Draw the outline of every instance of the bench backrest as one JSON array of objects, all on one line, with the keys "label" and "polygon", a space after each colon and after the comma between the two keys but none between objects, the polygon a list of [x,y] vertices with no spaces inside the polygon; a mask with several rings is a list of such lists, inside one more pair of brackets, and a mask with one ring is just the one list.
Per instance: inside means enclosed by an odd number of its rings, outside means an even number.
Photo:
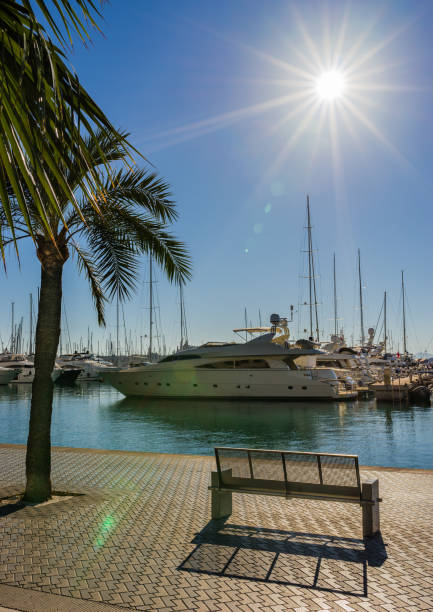
[{"label": "bench backrest", "polygon": [[337,454],[288,451],[264,450],[238,448],[216,447],[215,453],[218,475],[219,487],[241,491],[293,496],[330,497],[353,499],[361,499],[361,487],[359,471],[358,456]]}]

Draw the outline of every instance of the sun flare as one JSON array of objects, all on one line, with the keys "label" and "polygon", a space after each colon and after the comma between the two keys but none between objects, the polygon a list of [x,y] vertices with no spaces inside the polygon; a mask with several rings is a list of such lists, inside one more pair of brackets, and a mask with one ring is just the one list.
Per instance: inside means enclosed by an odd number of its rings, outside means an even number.
[{"label": "sun flare", "polygon": [[334,100],[339,98],[343,95],[345,88],[345,82],[343,74],[336,70],[332,70],[323,73],[317,80],[316,87],[318,95],[321,100]]}]

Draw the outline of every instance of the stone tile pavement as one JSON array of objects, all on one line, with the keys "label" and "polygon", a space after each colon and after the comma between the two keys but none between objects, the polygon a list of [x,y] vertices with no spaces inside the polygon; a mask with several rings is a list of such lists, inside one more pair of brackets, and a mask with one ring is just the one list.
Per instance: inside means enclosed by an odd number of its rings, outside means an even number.
[{"label": "stone tile pavement", "polygon": [[361,509],[356,505],[241,495],[234,495],[232,516],[224,523],[210,524],[209,474],[215,463],[210,457],[56,448],[53,452],[53,489],[72,494],[52,504],[35,507],[20,507],[18,495],[23,489],[25,448],[0,444],[0,607],[30,611],[113,612],[127,609],[149,611],[303,611],[433,610],[433,471],[368,468],[361,470],[370,477],[376,474],[380,478],[382,542],[378,540],[365,546],[361,538]]}]

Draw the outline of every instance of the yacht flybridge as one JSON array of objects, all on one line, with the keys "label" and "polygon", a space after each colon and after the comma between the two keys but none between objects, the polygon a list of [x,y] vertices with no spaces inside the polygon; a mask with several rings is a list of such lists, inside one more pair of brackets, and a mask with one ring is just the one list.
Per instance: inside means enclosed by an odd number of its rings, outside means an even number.
[{"label": "yacht flybridge", "polygon": [[129,369],[101,373],[104,379],[126,396],[219,398],[284,399],[325,399],[330,400],[353,399],[357,393],[346,388],[332,369],[322,368],[316,369],[316,356],[322,354],[307,341],[299,341],[293,344],[288,343],[287,321],[273,314],[270,328],[252,328],[233,331],[261,332],[261,335],[243,343],[209,342],[201,346],[180,351],[162,359],[157,363]]}]

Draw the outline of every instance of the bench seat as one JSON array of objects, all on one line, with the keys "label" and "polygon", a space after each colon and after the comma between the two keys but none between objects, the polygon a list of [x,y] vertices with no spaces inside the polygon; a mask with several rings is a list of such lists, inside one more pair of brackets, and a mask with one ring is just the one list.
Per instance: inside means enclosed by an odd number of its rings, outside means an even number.
[{"label": "bench seat", "polygon": [[296,498],[359,504],[362,508],[363,536],[367,538],[380,532],[379,513],[379,488],[378,479],[361,482],[359,468],[358,456],[326,453],[313,453],[236,448],[216,447],[215,452],[217,471],[211,473],[212,511],[212,519],[218,519],[229,516],[232,511],[232,493],[239,493],[276,496],[287,498]]}]

